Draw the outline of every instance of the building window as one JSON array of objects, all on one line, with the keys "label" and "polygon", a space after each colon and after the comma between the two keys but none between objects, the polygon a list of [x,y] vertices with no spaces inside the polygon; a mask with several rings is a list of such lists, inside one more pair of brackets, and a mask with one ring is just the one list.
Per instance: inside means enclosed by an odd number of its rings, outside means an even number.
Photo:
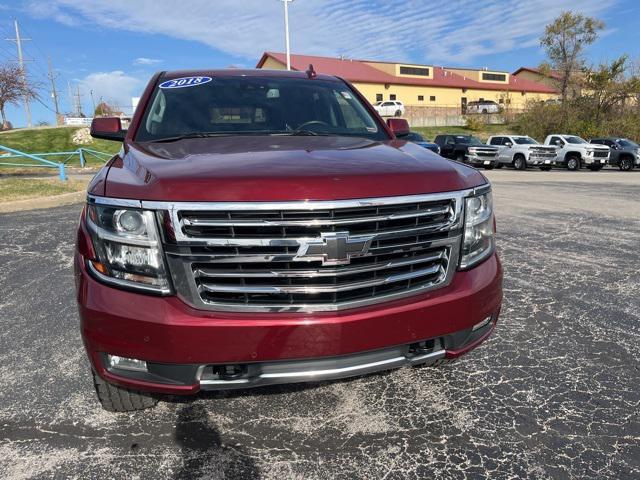
[{"label": "building window", "polygon": [[507,98],[506,101],[507,104],[511,104],[511,99],[509,98]]},{"label": "building window", "polygon": [[500,74],[482,72],[482,80],[489,81],[493,81],[506,82],[507,76],[506,78],[506,74]]},{"label": "building window", "polygon": [[418,95],[418,101],[424,101],[424,96],[422,95]]},{"label": "building window", "polygon": [[436,101],[436,96],[430,96],[430,101]]},{"label": "building window", "polygon": [[421,67],[416,67],[400,66],[400,74],[403,75],[409,75],[424,76],[428,77],[430,74],[430,70],[429,68]]},{"label": "building window", "polygon": [[396,99],[396,94],[390,94],[390,99],[391,101],[395,101]]},{"label": "building window", "polygon": [[504,103],[504,99],[502,98],[501,97],[498,101],[499,104],[503,104]]},{"label": "building window", "polygon": [[480,97],[482,98],[479,98],[479,102],[484,102],[484,98]]},{"label": "building window", "polygon": [[383,101],[383,94],[376,94],[376,102],[380,102]]}]

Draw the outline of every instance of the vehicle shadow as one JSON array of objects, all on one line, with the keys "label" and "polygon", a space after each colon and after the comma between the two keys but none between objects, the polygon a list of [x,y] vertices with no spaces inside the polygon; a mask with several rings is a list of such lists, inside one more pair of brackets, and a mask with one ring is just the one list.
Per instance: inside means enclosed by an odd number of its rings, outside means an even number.
[{"label": "vehicle shadow", "polygon": [[250,455],[237,446],[232,447],[224,445],[217,430],[209,423],[206,409],[202,404],[190,402],[185,404],[179,412],[174,435],[176,443],[181,449],[182,465],[174,478],[178,480],[184,480],[197,478],[218,479],[260,479],[260,473]]}]

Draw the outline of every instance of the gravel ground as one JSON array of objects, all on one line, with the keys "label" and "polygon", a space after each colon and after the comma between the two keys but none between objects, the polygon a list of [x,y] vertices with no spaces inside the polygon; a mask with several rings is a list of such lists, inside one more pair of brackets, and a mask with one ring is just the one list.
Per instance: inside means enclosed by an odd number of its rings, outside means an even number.
[{"label": "gravel ground", "polygon": [[243,478],[287,479],[514,478],[639,478],[640,474],[640,321],[640,172],[518,172],[501,170],[490,172],[497,208],[500,249],[505,269],[505,302],[498,330],[488,342],[456,364],[437,368],[399,370],[345,381],[265,388],[252,391],[203,394],[192,399],[172,399],[147,412],[114,415],[101,410],[95,398],[78,329],[71,268],[75,226],[81,206],[0,215],[0,470],[2,478]]}]

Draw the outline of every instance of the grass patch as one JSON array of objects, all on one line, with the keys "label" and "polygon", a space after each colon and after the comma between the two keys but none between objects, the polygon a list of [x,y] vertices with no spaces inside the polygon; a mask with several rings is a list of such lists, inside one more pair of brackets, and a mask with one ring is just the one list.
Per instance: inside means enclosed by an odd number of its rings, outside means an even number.
[{"label": "grass patch", "polygon": [[[26,153],[47,153],[52,152],[75,151],[79,146],[111,154],[117,153],[122,144],[117,142],[95,139],[90,143],[85,145],[77,145],[73,143],[72,138],[78,127],[59,127],[55,128],[21,129],[0,133],[0,145],[22,151]],[[0,156],[0,162],[19,163],[28,165],[36,163],[33,159],[21,158],[2,159]],[[104,160],[100,160],[93,156],[85,155],[87,166],[100,166],[104,164]],[[66,165],[71,166],[79,166],[79,156],[75,156]],[[65,156],[47,158],[53,161],[64,161]],[[2,169],[8,172],[16,168],[0,165]]]},{"label": "grass patch", "polygon": [[440,127],[415,127],[411,129],[418,132],[430,140],[434,139],[436,135],[443,134],[452,134],[475,135],[485,142],[489,136],[507,134],[518,134],[518,133],[513,125],[498,124],[489,124],[487,125],[483,125],[481,129],[476,131],[471,130],[463,126],[452,126],[448,127],[444,126]]},{"label": "grass patch", "polygon": [[7,178],[5,179],[0,179],[0,203],[4,202],[64,194],[85,190],[87,186],[87,181],[70,180],[63,182],[58,180],[40,179],[29,179]]}]

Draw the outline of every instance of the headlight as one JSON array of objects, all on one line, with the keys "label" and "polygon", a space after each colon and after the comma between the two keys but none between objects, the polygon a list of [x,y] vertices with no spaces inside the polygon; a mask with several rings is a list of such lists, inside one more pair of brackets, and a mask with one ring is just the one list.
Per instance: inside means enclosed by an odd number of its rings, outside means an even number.
[{"label": "headlight", "polygon": [[153,212],[112,206],[90,205],[87,208],[87,224],[98,259],[89,260],[89,267],[99,279],[111,284],[161,293],[171,293],[162,253],[160,241]]},{"label": "headlight", "polygon": [[465,201],[465,220],[462,253],[460,263],[460,269],[467,269],[477,264],[491,255],[494,250],[495,244],[493,221],[493,208],[491,191],[484,194],[466,198]]}]

